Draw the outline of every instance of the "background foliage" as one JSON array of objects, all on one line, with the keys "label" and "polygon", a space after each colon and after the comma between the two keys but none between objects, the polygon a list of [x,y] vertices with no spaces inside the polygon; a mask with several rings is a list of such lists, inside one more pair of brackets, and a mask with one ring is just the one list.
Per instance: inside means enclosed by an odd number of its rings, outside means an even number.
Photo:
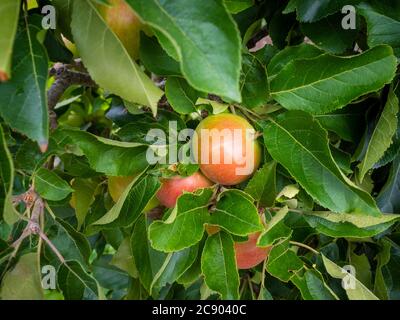
[{"label": "background foliage", "polygon": [[[347,1],[263,0],[125,0],[145,24],[140,33],[139,53],[133,56],[100,13],[108,1],[92,0],[48,0],[30,1],[2,0],[0,4],[0,224],[0,298],[8,299],[400,299],[400,148],[398,65],[400,55],[400,3],[393,0]],[[159,207],[147,213],[145,208],[160,188],[160,177],[172,174],[167,165],[149,165],[145,156],[149,143],[144,137],[150,128],[168,129],[168,121],[177,121],[178,129],[193,128],[209,113],[234,112],[248,119],[260,133],[259,141],[263,147],[263,164],[249,181],[231,188],[210,188],[182,195],[173,211]],[[267,260],[253,269],[237,271],[233,244],[260,230],[259,246],[273,246]],[[107,176],[136,176],[116,204],[111,198],[107,186]],[[41,8],[49,3],[57,9],[57,29],[42,29]],[[57,275],[56,289],[47,291],[41,287],[42,267],[55,266]],[[344,264],[355,267],[355,289],[345,289],[341,284]],[[356,10],[356,29],[343,29],[344,5],[353,5]],[[222,227],[220,232],[209,236],[203,227],[208,223]],[[198,169],[180,163],[177,168],[181,175]],[[259,220],[258,212],[267,220],[266,228]]]}]

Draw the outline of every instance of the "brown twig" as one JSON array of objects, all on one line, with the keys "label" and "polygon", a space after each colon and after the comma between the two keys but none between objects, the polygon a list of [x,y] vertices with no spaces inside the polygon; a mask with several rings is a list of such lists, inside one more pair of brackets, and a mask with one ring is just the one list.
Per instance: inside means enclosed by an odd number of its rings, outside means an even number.
[{"label": "brown twig", "polygon": [[62,263],[65,263],[65,259],[59,251],[49,239],[46,234],[42,230],[40,223],[40,218],[43,217],[45,206],[45,202],[34,190],[32,186],[26,193],[14,197],[13,202],[17,204],[23,202],[26,204],[27,208],[32,208],[32,213],[27,225],[18,239],[10,245],[15,249],[11,255],[11,259],[15,257],[17,254],[21,245],[25,239],[32,235],[38,235],[50,248]]},{"label": "brown twig", "polygon": [[15,257],[23,241],[28,237],[33,234],[38,234],[40,231],[39,218],[44,209],[44,204],[42,199],[31,189],[26,193],[24,195],[28,202],[25,202],[28,208],[31,206],[31,196],[35,197],[32,213],[27,225],[19,238],[10,246],[14,248],[14,251],[11,257]]},{"label": "brown twig", "polygon": [[95,83],[87,72],[81,61],[82,60],[75,60],[74,64],[67,64],[57,63],[50,69],[49,74],[50,76],[54,76],[55,80],[54,82],[48,91],[47,95],[48,99],[48,104],[51,128],[54,129],[57,127],[56,115],[55,114],[54,109],[56,105],[62,96],[69,86],[76,84],[81,85],[88,87],[97,87],[96,83]]},{"label": "brown twig", "polygon": [[48,238],[46,234],[44,232],[40,231],[39,234],[40,238],[46,242],[46,243],[51,249],[58,258],[60,261],[60,262],[64,264],[65,263],[65,259],[59,251],[55,246]]},{"label": "brown twig", "polygon": [[15,206],[21,203],[22,202],[24,202],[28,208],[32,207],[37,197],[37,195],[33,188],[34,187],[30,187],[28,191],[24,193],[19,195],[13,196],[12,202],[14,206]]},{"label": "brown twig", "polygon": [[164,208],[162,206],[158,206],[154,208],[147,213],[148,218],[152,221],[156,220],[160,220],[162,217],[164,212]]}]

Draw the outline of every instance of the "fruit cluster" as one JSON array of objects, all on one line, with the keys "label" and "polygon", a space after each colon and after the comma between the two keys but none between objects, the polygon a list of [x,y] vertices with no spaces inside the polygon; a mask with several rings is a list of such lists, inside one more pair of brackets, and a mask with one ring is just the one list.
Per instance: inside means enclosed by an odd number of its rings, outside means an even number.
[{"label": "fruit cluster", "polygon": [[[248,121],[239,116],[228,113],[210,116],[201,121],[196,130],[196,138],[192,142],[197,153],[197,159],[200,170],[188,177],[176,176],[161,179],[162,185],[155,198],[151,200],[144,211],[148,211],[159,205],[171,208],[175,206],[178,198],[185,192],[193,192],[197,190],[213,186],[215,184],[226,186],[236,185],[247,180],[258,167],[261,160],[261,149],[255,136],[250,136],[246,133],[255,130]],[[249,269],[264,261],[270,249],[256,246],[259,233],[249,235],[248,241],[235,243],[237,265],[239,269]],[[108,186],[111,197],[116,202],[135,177],[109,177]],[[221,154],[221,159],[215,163],[208,161],[202,162],[203,159],[211,159],[215,153]],[[240,174],[240,170],[250,161],[252,171],[245,174]],[[220,231],[218,226],[206,226],[208,233],[214,233]],[[213,132],[225,132],[224,139],[214,139]],[[207,143],[203,143],[204,139],[208,139]],[[227,161],[226,155],[229,155],[229,161]]]}]

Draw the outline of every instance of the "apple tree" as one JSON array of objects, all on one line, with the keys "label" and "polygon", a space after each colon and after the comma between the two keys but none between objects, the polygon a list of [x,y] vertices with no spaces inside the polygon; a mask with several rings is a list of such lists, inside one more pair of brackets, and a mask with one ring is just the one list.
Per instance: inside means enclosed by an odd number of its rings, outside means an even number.
[{"label": "apple tree", "polygon": [[282,299],[317,300],[400,299],[400,139],[399,112],[400,2],[387,0],[282,0],[1,0],[0,11],[0,299],[64,300],[132,299],[243,299],[266,300]]}]

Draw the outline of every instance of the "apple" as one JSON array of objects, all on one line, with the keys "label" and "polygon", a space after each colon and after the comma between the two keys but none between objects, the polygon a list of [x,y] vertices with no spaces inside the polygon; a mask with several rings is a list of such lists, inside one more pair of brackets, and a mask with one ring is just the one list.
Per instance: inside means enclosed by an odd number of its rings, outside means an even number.
[{"label": "apple", "polygon": [[162,185],[160,189],[157,194],[157,197],[161,204],[169,208],[173,208],[176,204],[178,197],[184,193],[182,192],[193,192],[199,189],[210,187],[214,184],[198,171],[189,177],[185,177],[175,176],[171,178],[162,180]]},{"label": "apple", "polygon": [[193,138],[193,148],[195,159],[200,166],[201,171],[207,178],[216,183],[223,185],[236,185],[248,179],[260,165],[261,159],[261,148],[255,137],[255,130],[247,120],[237,115],[226,113],[223,114],[212,115],[202,120],[196,129],[196,133]]},{"label": "apple", "polygon": [[136,60],[139,56],[140,31],[146,31],[144,25],[130,6],[123,0],[109,0],[110,6],[99,6],[100,13],[110,28],[120,40],[132,58]]},{"label": "apple", "polygon": [[80,107],[76,105],[72,105],[68,111],[61,116],[59,117],[58,122],[59,124],[74,127],[81,127],[84,123],[85,125],[85,118],[86,114],[85,113]]},{"label": "apple", "polygon": [[[135,178],[135,176],[120,177],[116,176],[109,176],[108,179],[108,190],[111,197],[115,203],[117,202],[123,193],[129,185]],[[153,197],[146,206],[143,211],[147,212],[158,206],[160,204],[156,197]]]},{"label": "apple", "polygon": [[255,267],[266,259],[271,248],[272,247],[259,247],[256,245],[259,237],[261,233],[257,232],[249,235],[247,241],[241,242],[235,242],[234,247],[235,251],[236,261],[238,269],[249,269]]}]

